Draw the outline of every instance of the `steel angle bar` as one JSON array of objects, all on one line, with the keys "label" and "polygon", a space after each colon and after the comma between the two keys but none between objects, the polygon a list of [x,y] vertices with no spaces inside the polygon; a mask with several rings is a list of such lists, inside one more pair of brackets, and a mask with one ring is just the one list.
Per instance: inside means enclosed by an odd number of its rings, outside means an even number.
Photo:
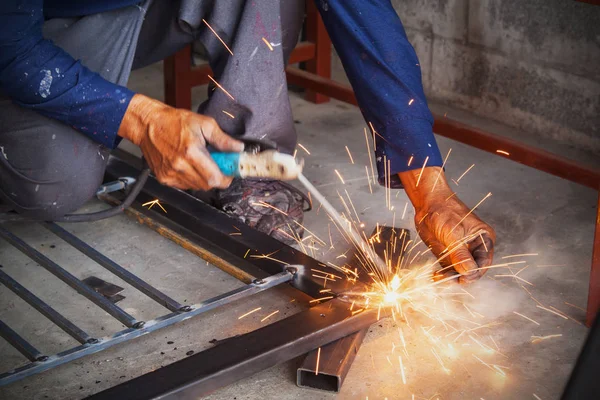
[{"label": "steel angle bar", "polygon": [[349,304],[338,299],[334,299],[246,334],[232,338],[221,344],[89,397],[98,400],[111,399],[127,399],[131,400],[161,398],[198,398],[226,385],[283,362],[369,326],[377,320],[377,310],[367,310],[354,315],[349,309]]},{"label": "steel angle bar", "polygon": [[75,248],[114,274],[152,299],[171,311],[189,311],[190,307],[186,305],[185,306],[160,291],[110,259],[55,223],[45,221],[42,225]]},{"label": "steel angle bar", "polygon": [[16,236],[0,225],[0,236],[34,261],[74,289],[82,295],[128,327],[132,327],[137,328],[143,326],[144,322],[136,320],[134,317],[127,313],[104,297],[90,288],[70,273]]},{"label": "steel angle bar", "polygon": [[[46,362],[32,363],[0,375],[0,386],[2,386],[85,356],[98,352],[115,345],[141,336],[168,326],[188,319],[218,307],[249,296],[268,289],[280,284],[292,281],[295,277],[296,269],[292,265],[288,270],[259,280],[226,293],[212,298],[191,306],[191,311],[185,313],[177,312],[171,313],[155,319],[147,321],[143,327],[138,329],[126,329],[109,337],[99,338],[97,343],[79,346],[49,357]],[[42,355],[30,346],[28,351],[32,358],[35,355]],[[4,332],[0,328],[0,333]]]},{"label": "steel angle bar", "polygon": [[[256,230],[186,193],[160,184],[154,177],[150,176],[143,189],[134,203],[133,207],[136,211],[144,212],[140,204],[156,199],[160,200],[167,212],[151,210],[147,213],[165,226],[188,237],[215,254],[236,263],[250,265],[269,274],[280,272],[287,264],[304,265],[305,272],[291,284],[295,287],[313,297],[321,297],[319,291],[324,287],[324,280],[315,277],[324,273],[313,273],[314,270],[323,271],[332,278],[327,280],[327,287],[335,293],[347,291],[352,285],[340,271],[324,264],[309,256],[263,233]],[[114,152],[109,161],[104,180],[114,180],[121,176],[133,176],[139,171],[132,166],[123,152]],[[235,237],[229,234],[236,232]]]},{"label": "steel angle bar", "polygon": [[81,343],[92,343],[96,341],[96,339],[92,338],[85,332],[49,305],[36,296],[0,269],[0,282],[35,309],[75,339]]},{"label": "steel angle bar", "polygon": [[38,350],[17,333],[1,320],[0,321],[0,336],[3,338],[12,346],[31,361],[42,361],[48,358]]}]

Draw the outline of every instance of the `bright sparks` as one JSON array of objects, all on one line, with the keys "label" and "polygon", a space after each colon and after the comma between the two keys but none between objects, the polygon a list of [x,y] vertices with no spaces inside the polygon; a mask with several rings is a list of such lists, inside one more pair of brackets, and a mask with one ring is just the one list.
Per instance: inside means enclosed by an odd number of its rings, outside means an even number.
[{"label": "bright sparks", "polygon": [[543,336],[538,336],[532,335],[531,338],[531,343],[535,344],[536,343],[546,340],[559,337],[562,337],[562,334],[555,334],[551,335]]},{"label": "bright sparks", "polygon": [[265,317],[262,320],[261,318],[261,322],[263,322],[272,316],[280,312],[278,311],[280,310],[277,310],[269,314]]},{"label": "bright sparks", "polygon": [[235,101],[235,98],[220,84],[212,77],[209,75],[208,74],[208,78],[232,100]]},{"label": "bright sparks", "polygon": [[342,183],[343,184],[345,184],[345,182],[343,178],[337,169],[334,169],[334,171],[337,175]]},{"label": "bright sparks", "polygon": [[259,308],[256,308],[244,314],[239,317],[238,316],[238,321],[239,320],[245,317],[262,309],[262,307],[257,307]]},{"label": "bright sparks", "polygon": [[306,147],[299,143],[297,145],[309,155],[311,155],[311,154]]},{"label": "bright sparks", "polygon": [[427,156],[422,167],[420,172],[416,183],[416,187],[418,187],[423,173],[429,159],[429,156]]},{"label": "bright sparks", "polygon": [[202,20],[205,24],[217,38],[224,46],[231,55],[233,56],[233,52],[232,51],[227,45],[216,32],[208,23],[205,19],[202,19]]},{"label": "bright sparks", "polygon": [[162,209],[165,213],[167,213],[166,209],[161,204],[159,199],[154,199],[154,200],[147,202],[141,205],[145,207],[148,206],[148,209],[150,209],[155,205],[156,205]]},{"label": "bright sparks", "polygon": [[346,144],[345,148],[347,152],[349,157],[352,164],[354,164],[354,161],[351,153],[347,145]]},{"label": "bright sparks", "polygon": [[315,375],[318,375],[319,369],[320,357],[321,351],[321,347],[319,347],[317,352],[317,356],[315,370]]},{"label": "bright sparks", "polygon": [[457,183],[460,182],[461,179],[476,165],[474,164],[472,164],[456,181]]},{"label": "bright sparks", "polygon": [[223,113],[233,119],[236,117],[232,114],[224,110],[222,110]]},{"label": "bright sparks", "polygon": [[271,44],[266,38],[262,37],[262,41],[266,44],[270,51],[273,51],[274,50]]}]

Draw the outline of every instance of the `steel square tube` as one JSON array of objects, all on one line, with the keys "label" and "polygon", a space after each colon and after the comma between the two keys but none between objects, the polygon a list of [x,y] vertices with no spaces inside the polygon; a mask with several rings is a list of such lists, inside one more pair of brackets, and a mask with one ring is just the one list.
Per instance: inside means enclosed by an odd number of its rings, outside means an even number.
[{"label": "steel square tube", "polygon": [[39,252],[0,225],[0,236],[37,263],[81,294],[128,327],[138,327],[143,326],[144,321],[138,321],[132,316],[86,285],[70,273]]},{"label": "steel square tube", "polygon": [[189,311],[189,306],[185,306],[168,296],[127,270],[87,244],[83,241],[53,222],[45,222],[41,224],[49,230],[78,250],[112,273],[131,285],[152,299],[171,311]]},{"label": "steel square tube", "polygon": [[0,269],[0,282],[35,309],[59,327],[68,334],[81,343],[93,343],[96,339],[91,338],[87,333],[78,327],[49,305],[36,296],[31,292],[21,285],[11,277]]},{"label": "steel square tube", "polygon": [[[366,328],[361,330],[322,347],[320,353],[314,350],[309,353],[297,370],[297,385],[301,387],[317,389],[329,392],[339,393],[346,376],[347,375],[366,334],[370,328]],[[320,359],[318,370],[316,361],[318,357]]]},{"label": "steel square tube", "polygon": [[0,321],[0,335],[10,344],[22,354],[26,357],[32,362],[45,360],[47,357],[45,356],[38,350],[17,333],[1,320]]}]

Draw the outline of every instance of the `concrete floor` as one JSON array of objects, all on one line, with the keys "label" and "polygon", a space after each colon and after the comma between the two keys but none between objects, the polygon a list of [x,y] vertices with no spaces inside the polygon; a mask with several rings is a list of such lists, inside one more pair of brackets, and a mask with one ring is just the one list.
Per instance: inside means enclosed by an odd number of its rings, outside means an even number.
[{"label": "concrete floor", "polygon": [[[447,177],[456,178],[474,162],[475,166],[456,188],[461,199],[472,207],[490,190],[494,195],[479,208],[478,214],[497,229],[496,259],[517,253],[539,253],[520,276],[534,285],[528,289],[543,305],[556,307],[572,317],[566,320],[539,308],[513,280],[492,277],[500,272],[492,271],[476,284],[467,288],[475,299],[463,300],[470,309],[485,316],[481,321],[498,323],[493,328],[480,331],[483,337],[491,335],[503,354],[481,355],[471,343],[459,343],[461,358],[442,357],[450,373],[445,373],[430,351],[431,343],[419,328],[432,326],[428,317],[409,313],[412,329],[386,318],[371,328],[337,399],[410,399],[413,393],[416,399],[534,399],[534,393],[543,400],[558,399],[588,330],[583,326],[584,312],[564,302],[585,308],[595,214],[596,192],[443,138],[437,138],[443,154],[453,148],[447,167]],[[273,310],[282,310],[273,320],[291,315],[307,307],[306,301],[291,302],[290,292],[282,286],[154,333],[0,389],[0,399],[72,399],[86,396],[165,365],[211,346],[210,340],[224,338],[260,327],[260,319]],[[378,186],[371,195],[363,167],[368,163],[363,134],[364,121],[356,108],[334,101],[316,107],[293,94],[292,100],[300,141],[312,154],[305,154],[306,176],[338,207],[337,191],[347,189],[369,232],[377,223],[392,224],[393,214],[385,208],[384,191]],[[123,215],[106,221],[66,227],[78,236],[173,297],[191,304],[239,286],[240,282]],[[0,263],[5,271],[96,337],[123,327],[5,243],[0,241]],[[81,279],[93,274],[126,288],[121,306],[141,320],[158,316],[164,312],[123,282],[108,273],[42,228],[25,225],[15,227],[15,232]],[[295,370],[299,359],[277,366],[215,392],[208,399],[333,399],[337,396],[295,387]],[[0,317],[45,353],[52,353],[77,344],[6,289],[0,288]],[[597,158],[554,142],[536,143],[536,139],[434,104],[433,108],[452,117],[530,142],[598,167]],[[162,98],[161,68],[156,64],[133,74],[130,87],[154,97]],[[402,383],[396,351],[388,364],[393,345],[400,346],[398,327],[403,328],[409,357],[406,361],[406,386]],[[320,237],[328,238],[328,224],[323,212],[315,210],[305,216],[306,227]],[[407,201],[403,191],[391,195],[397,213],[396,226],[414,228],[410,206],[403,221],[399,216]],[[0,367],[3,371],[23,363],[23,357],[2,341]],[[321,261],[334,260],[349,247],[333,232],[335,250],[317,254]],[[483,366],[471,353],[493,363],[509,367],[505,378]],[[532,345],[531,335],[543,336],[562,333],[561,336]],[[239,322],[237,316],[258,306],[261,311]],[[205,87],[193,91],[196,104],[203,98]],[[514,314],[514,310],[538,321],[539,326]],[[333,169],[341,171],[347,184],[343,188]],[[353,155],[355,164],[350,163],[345,144]]]}]

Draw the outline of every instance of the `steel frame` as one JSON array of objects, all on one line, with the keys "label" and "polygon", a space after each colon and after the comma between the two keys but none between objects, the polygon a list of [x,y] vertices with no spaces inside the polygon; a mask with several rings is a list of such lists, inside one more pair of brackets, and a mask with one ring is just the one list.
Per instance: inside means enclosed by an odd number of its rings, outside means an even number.
[{"label": "steel frame", "polygon": [[51,356],[45,355],[28,342],[6,324],[0,320],[0,335],[31,362],[25,365],[0,374],[0,386],[5,385],[110,347],[196,316],[220,306],[254,294],[284,283],[293,281],[300,266],[289,266],[276,273],[253,281],[247,285],[191,306],[184,306],[137,277],[92,248],[70,233],[54,223],[44,223],[44,226],[104,267],[172,312],[148,321],[139,321],[105,298],[94,291],[64,269],[27,244],[4,227],[0,225],[0,236],[9,243],[77,291],[113,317],[126,325],[126,329],[104,338],[94,338],[63,316],[49,305],[29,291],[6,273],[0,270],[0,282],[72,337],[82,344]]},{"label": "steel frame", "polygon": [[[132,339],[195,316],[219,306],[287,282],[299,290],[298,295],[307,294],[312,297],[319,297],[324,281],[312,279],[310,269],[317,269],[333,275],[327,284],[336,294],[354,285],[346,280],[337,280],[332,277],[340,272],[239,222],[240,236],[230,236],[231,225],[237,221],[183,192],[162,186],[151,176],[134,204],[126,212],[156,231],[236,277],[250,283],[240,288],[192,306],[185,306],[135,276],[55,223],[42,223],[43,226],[96,262],[172,312],[149,321],[139,321],[92,290],[64,269],[27,244],[7,229],[5,225],[0,225],[0,236],[36,262],[127,326],[125,330],[103,338],[94,338],[68,320],[5,273],[0,270],[0,282],[81,343],[81,345],[54,355],[46,356],[5,324],[0,322],[0,334],[32,362],[0,375],[0,385],[4,385]],[[316,348],[366,327],[375,321],[374,313],[367,311],[354,315],[347,304],[337,300],[332,301],[242,336],[228,340],[225,346],[219,346],[193,356],[203,365],[190,375],[178,373],[182,361],[169,366],[173,376],[160,377],[161,384],[145,385],[157,398],[169,393],[189,392],[206,393],[220,386]],[[137,175],[136,159],[118,151],[110,160],[104,180],[110,181],[117,177]],[[141,206],[145,201],[159,197],[170,213],[161,214]],[[261,257],[245,257],[249,250],[260,249],[261,254],[277,251],[277,261]],[[135,387],[135,383],[110,389],[110,393]],[[245,351],[231,353],[230,349],[237,346]],[[126,398],[135,398],[128,391]],[[143,376],[138,380],[154,379]],[[113,198],[107,198],[114,203],[119,201]]]},{"label": "steel frame", "polygon": [[208,394],[215,390],[267,368],[304,354],[309,351],[367,327],[377,321],[377,311],[372,309],[352,316],[348,303],[336,299],[324,303],[246,334],[232,338],[214,347],[89,397],[98,400],[121,399],[136,400],[160,398],[196,399]]},{"label": "steel frame", "polygon": [[[376,321],[376,313],[370,310],[354,314],[347,303],[337,299],[322,304],[244,335],[232,338],[217,346],[92,396],[93,399],[124,398],[132,399],[153,398],[195,398],[254,373],[302,354],[367,327]],[[255,258],[249,270],[242,257],[249,249],[260,248],[261,252],[277,251],[277,258],[285,263],[302,264],[305,272],[297,275],[290,285],[313,297],[322,296],[319,292],[323,287],[322,281],[312,280],[309,271],[314,268],[335,274],[339,272],[265,235],[259,233],[244,225],[236,226],[242,235],[230,236],[232,220],[226,215],[182,192],[160,185],[151,177],[136,202],[127,212],[148,226],[204,258],[211,261],[223,260],[214,264],[230,273],[257,275],[253,268],[268,274],[281,270],[281,263],[265,258]],[[107,171],[106,180],[134,173],[135,169],[123,159],[128,157],[121,153],[119,158],[111,158]],[[169,212],[165,214],[144,208],[139,205],[152,198],[159,198]],[[352,284],[345,280],[332,280],[326,285],[335,292],[346,291]]]}]

